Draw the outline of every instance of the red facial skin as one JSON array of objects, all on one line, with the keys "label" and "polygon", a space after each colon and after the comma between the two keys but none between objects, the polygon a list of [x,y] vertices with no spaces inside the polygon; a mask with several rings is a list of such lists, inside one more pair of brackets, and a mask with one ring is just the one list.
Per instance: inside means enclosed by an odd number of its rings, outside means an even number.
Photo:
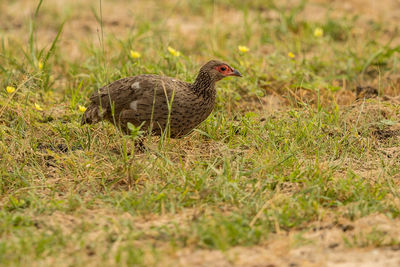
[{"label": "red facial skin", "polygon": [[233,69],[229,66],[225,64],[221,64],[223,65],[216,66],[215,69],[219,72],[225,76],[241,76],[241,74],[235,70]]},{"label": "red facial skin", "polygon": [[226,76],[230,76],[228,75],[233,74],[233,70],[228,66],[224,64],[222,65],[216,66],[215,69],[222,74]]}]

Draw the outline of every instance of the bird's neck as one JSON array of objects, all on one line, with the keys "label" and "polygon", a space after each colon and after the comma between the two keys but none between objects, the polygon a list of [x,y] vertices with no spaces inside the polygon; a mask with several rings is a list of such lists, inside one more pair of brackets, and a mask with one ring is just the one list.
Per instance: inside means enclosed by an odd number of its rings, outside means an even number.
[{"label": "bird's neck", "polygon": [[196,95],[201,96],[205,98],[210,98],[215,97],[216,92],[215,89],[215,82],[207,72],[204,72],[200,71],[195,81],[192,85],[191,88],[195,93]]}]

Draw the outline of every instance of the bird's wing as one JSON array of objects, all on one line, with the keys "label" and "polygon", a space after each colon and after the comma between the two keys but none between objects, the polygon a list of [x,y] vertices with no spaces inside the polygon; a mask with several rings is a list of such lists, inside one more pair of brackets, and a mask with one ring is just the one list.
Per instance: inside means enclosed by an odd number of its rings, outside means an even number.
[{"label": "bird's wing", "polygon": [[171,103],[172,97],[174,94],[175,96],[182,95],[177,91],[181,91],[190,84],[169,77],[147,74],[131,77],[123,78],[101,88],[90,97],[93,106],[98,107],[100,106],[103,114],[106,115],[110,115],[112,108],[117,115],[123,110],[128,109],[133,109],[138,117],[145,119],[156,109],[161,114],[167,113],[168,107],[167,103]]},{"label": "bird's wing", "polygon": [[140,96],[140,90],[136,90],[133,85],[134,85],[137,77],[128,77],[116,81],[109,84],[101,88],[90,97],[91,102],[96,106],[101,106],[103,110],[109,110],[112,104],[119,106],[123,106],[127,104],[134,99]]}]

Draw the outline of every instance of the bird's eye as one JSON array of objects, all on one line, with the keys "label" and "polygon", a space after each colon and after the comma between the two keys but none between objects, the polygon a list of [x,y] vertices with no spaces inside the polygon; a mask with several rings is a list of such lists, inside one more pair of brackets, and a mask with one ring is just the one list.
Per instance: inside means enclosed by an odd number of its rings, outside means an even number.
[{"label": "bird's eye", "polygon": [[221,67],[221,71],[226,71],[226,67]]}]

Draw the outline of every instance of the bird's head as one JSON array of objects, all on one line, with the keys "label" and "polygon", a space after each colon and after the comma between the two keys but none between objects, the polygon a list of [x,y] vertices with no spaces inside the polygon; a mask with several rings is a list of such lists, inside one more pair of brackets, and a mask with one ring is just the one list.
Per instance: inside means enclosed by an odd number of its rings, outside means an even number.
[{"label": "bird's head", "polygon": [[229,76],[233,76],[242,77],[241,73],[238,71],[229,66],[228,64],[218,60],[211,60],[201,67],[200,72],[207,72],[210,76],[212,80],[218,81],[224,78]]}]

